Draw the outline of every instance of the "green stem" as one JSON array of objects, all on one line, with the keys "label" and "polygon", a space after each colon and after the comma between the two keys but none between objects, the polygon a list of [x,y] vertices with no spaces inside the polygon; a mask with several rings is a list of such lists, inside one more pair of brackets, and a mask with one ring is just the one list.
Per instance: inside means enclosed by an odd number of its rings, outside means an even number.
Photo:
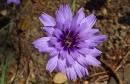
[{"label": "green stem", "polygon": [[12,9],[13,13],[14,14],[16,8],[16,4],[13,4],[13,11]]},{"label": "green stem", "polygon": [[0,29],[0,32],[5,29],[11,24],[18,18],[19,18],[19,17],[22,13],[27,7],[29,4],[31,0],[28,0],[28,1],[20,13],[18,13],[16,17],[11,20],[7,25]]},{"label": "green stem", "polygon": [[[7,37],[4,45],[0,52],[0,54],[4,51],[8,42],[10,33],[10,29],[12,26],[12,24],[10,24],[10,28],[9,26]],[[13,11],[12,9],[13,15],[16,8],[16,4],[13,4]],[[14,17],[15,17],[15,16],[14,15]]]},{"label": "green stem", "polygon": [[4,84],[4,82],[6,70],[8,66],[10,61],[14,55],[14,54],[13,52],[7,60],[3,68],[1,78],[0,84]]},{"label": "green stem", "polygon": [[8,31],[8,36],[7,37],[4,45],[0,52],[0,54],[4,51],[8,42],[10,33],[10,27]]},{"label": "green stem", "polygon": [[72,13],[74,16],[75,6],[76,0],[73,0],[71,7]]}]

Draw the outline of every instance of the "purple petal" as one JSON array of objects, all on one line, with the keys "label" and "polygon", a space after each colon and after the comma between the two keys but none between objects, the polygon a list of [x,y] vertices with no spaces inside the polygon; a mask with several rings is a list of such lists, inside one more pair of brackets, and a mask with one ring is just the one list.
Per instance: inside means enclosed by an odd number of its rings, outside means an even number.
[{"label": "purple petal", "polygon": [[55,26],[56,24],[54,18],[53,18],[47,14],[46,13],[42,13],[44,14],[41,14],[40,18],[39,16],[40,21],[45,25],[43,26]]},{"label": "purple petal", "polygon": [[62,39],[63,35],[64,36],[61,30],[57,29],[54,30],[54,34],[58,39]]},{"label": "purple petal", "polygon": [[74,64],[74,60],[75,61],[69,53],[68,52],[66,57],[67,59],[67,64],[68,66]]},{"label": "purple petal", "polygon": [[69,69],[70,68],[66,68],[66,75],[69,80],[71,80],[71,76],[70,73],[71,73]]},{"label": "purple petal", "polygon": [[88,26],[86,23],[82,23],[79,28],[79,32],[82,34],[94,34],[98,32],[100,31],[97,29],[93,29],[87,28]]},{"label": "purple petal", "polygon": [[74,67],[75,69],[75,70],[80,78],[83,77],[82,71],[81,70],[78,64],[79,63],[75,63]]},{"label": "purple petal", "polygon": [[95,48],[93,49],[91,49],[90,54],[94,56],[95,57],[100,56],[102,52]]},{"label": "purple petal", "polygon": [[[89,34],[94,34],[100,31],[97,29],[90,29],[84,33]],[[83,32],[82,31],[82,33],[83,33]]]},{"label": "purple petal", "polygon": [[58,56],[53,56],[55,57],[50,58],[46,66],[46,69],[50,71],[51,72],[56,68],[58,59]]},{"label": "purple petal", "polygon": [[60,11],[63,16],[65,20],[67,20],[71,21],[72,19],[72,13],[70,7],[67,5],[60,5],[59,13]]},{"label": "purple petal", "polygon": [[80,54],[80,56],[77,60],[78,63],[84,67],[85,67],[89,64],[88,63],[86,59],[83,55]]},{"label": "purple petal", "polygon": [[87,27],[87,24],[85,23],[81,23],[83,24],[80,24],[79,28],[78,28],[80,33],[83,33],[81,32],[86,31]]},{"label": "purple petal", "polygon": [[64,27],[64,23],[58,22],[56,22],[55,30],[56,28],[62,31]]},{"label": "purple petal", "polygon": [[66,20],[64,24],[64,32],[68,32],[66,31],[70,30],[71,23],[69,23],[71,22]]},{"label": "purple petal", "polygon": [[89,28],[89,29],[93,27],[93,26],[96,22],[96,16],[94,14],[90,14],[90,15],[83,19],[80,24],[86,23],[87,24],[87,28]]},{"label": "purple petal", "polygon": [[65,71],[66,63],[66,59],[62,59],[60,58],[58,59],[58,63],[57,67],[60,72],[64,73]]},{"label": "purple petal", "polygon": [[81,52],[79,53],[86,55],[84,54],[89,54],[90,53],[90,49],[86,48],[82,48],[82,47],[78,49],[77,48],[78,52]]},{"label": "purple petal", "polygon": [[72,24],[71,29],[70,28],[72,35],[73,33],[73,35],[77,33],[79,29],[78,26],[79,28],[79,24],[75,23],[76,24]]},{"label": "purple petal", "polygon": [[89,47],[87,46],[90,45],[85,42],[82,41],[74,43],[79,46],[81,48]]},{"label": "purple petal", "polygon": [[92,37],[93,36],[95,35],[84,33],[80,33],[80,39],[82,40],[86,40]]},{"label": "purple petal", "polygon": [[92,40],[85,40],[86,44],[88,44],[88,47],[91,48],[96,46],[100,43],[94,43],[90,41]]},{"label": "purple petal", "polygon": [[59,42],[55,44],[55,46],[58,50],[62,50],[64,48],[61,42]]},{"label": "purple petal", "polygon": [[73,80],[77,78],[76,71],[75,73],[74,67],[67,67],[66,69],[66,73],[67,77],[69,80]]},{"label": "purple petal", "polygon": [[82,8],[79,8],[81,9],[77,12],[72,21],[72,24],[76,24],[75,23],[79,24],[82,19],[85,18],[85,15]]},{"label": "purple petal", "polygon": [[86,55],[86,59],[89,64],[89,65],[98,66],[99,67],[101,63],[94,57],[90,55]]},{"label": "purple petal", "polygon": [[42,29],[45,33],[47,36],[51,37],[53,33],[54,29],[53,27],[43,27]]},{"label": "purple petal", "polygon": [[67,49],[64,49],[60,50],[60,56],[62,56],[62,58],[66,58],[67,54],[68,54],[68,50]]},{"label": "purple petal", "polygon": [[[80,33],[80,35],[81,37],[87,39],[90,38],[91,38],[92,35],[99,32],[99,30],[97,29],[87,29],[83,31]],[[85,34],[86,35],[90,35],[86,37],[88,38],[85,38]],[[83,37],[83,36],[84,36],[84,37]]]},{"label": "purple petal", "polygon": [[50,52],[50,56],[53,57],[59,54],[59,51],[57,49],[53,48]]},{"label": "purple petal", "polygon": [[62,23],[62,25],[65,21],[63,14],[59,11],[57,11],[55,12],[56,20],[56,21]]},{"label": "purple petal", "polygon": [[40,38],[33,42],[32,44],[34,44],[34,45],[39,51],[40,52],[51,52],[49,51],[53,48],[51,47],[50,46],[50,45],[48,41],[51,39],[48,37],[43,37],[41,38]]},{"label": "purple petal", "polygon": [[55,44],[59,42],[57,38],[55,37],[50,37],[50,39],[51,43],[55,45]]},{"label": "purple petal", "polygon": [[71,48],[73,49],[70,49],[70,53],[73,58],[73,59],[77,60],[79,56],[79,54],[75,48]]},{"label": "purple petal", "polygon": [[89,39],[92,43],[97,43],[98,44],[104,42],[106,38],[106,35],[97,35],[93,36],[93,37]]},{"label": "purple petal", "polygon": [[48,37],[43,37],[41,38],[40,38],[34,41],[33,44],[39,43],[41,41],[45,43],[51,39]]},{"label": "purple petal", "polygon": [[75,70],[80,78],[81,78],[86,75],[88,75],[88,69],[87,71],[86,67],[81,66],[80,64],[76,62],[74,66]]}]

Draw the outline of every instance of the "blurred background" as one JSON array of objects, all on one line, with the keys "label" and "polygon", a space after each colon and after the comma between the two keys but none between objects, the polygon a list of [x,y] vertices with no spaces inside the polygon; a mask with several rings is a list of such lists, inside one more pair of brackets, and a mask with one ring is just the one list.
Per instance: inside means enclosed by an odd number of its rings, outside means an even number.
[{"label": "blurred background", "polygon": [[[130,75],[130,0],[77,0],[75,6],[75,13],[82,7],[84,10],[86,16],[92,13],[96,15],[97,19],[97,21],[94,27],[94,28],[98,28],[101,32],[101,33],[106,35],[107,37],[106,41],[98,46],[97,48],[103,52],[101,56],[98,58],[101,62],[102,63],[101,67],[98,67],[88,66],[89,76],[86,76],[82,78],[78,78],[77,80],[69,81],[66,79],[65,75],[61,74],[59,74],[57,70],[56,70],[51,73],[45,69],[46,65],[46,63],[49,57],[48,54],[44,53],[39,53],[34,47],[32,44],[33,41],[40,37],[46,36],[45,35],[41,29],[43,25],[38,18],[43,12],[47,13],[55,18],[54,13],[58,8],[59,8],[60,4],[69,4],[71,7],[72,1],[73,0],[30,0],[32,1],[25,0],[21,0],[21,3],[18,5],[10,4],[6,4],[6,0],[0,0],[0,75],[2,75],[2,71],[5,65],[8,58],[14,53],[12,58],[6,70],[5,77],[5,84],[130,84],[130,79],[129,81]],[[25,8],[23,12],[22,10]],[[9,22],[12,21],[11,23]]]}]

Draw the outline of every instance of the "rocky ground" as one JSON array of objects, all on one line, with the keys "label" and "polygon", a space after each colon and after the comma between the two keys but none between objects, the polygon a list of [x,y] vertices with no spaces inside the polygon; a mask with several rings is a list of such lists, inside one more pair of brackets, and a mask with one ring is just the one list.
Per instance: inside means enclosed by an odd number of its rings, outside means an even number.
[{"label": "rocky ground", "polygon": [[[8,39],[7,45],[5,49],[0,55],[0,75],[1,73],[4,65],[8,57],[13,53],[15,53],[7,69],[5,79],[5,84],[55,84],[62,81],[63,80],[64,81],[60,84],[130,84],[129,75],[130,77],[130,54],[129,56],[130,50],[130,1],[128,0],[77,0],[76,5],[75,11],[82,7],[83,8],[86,15],[86,16],[92,13],[94,13],[97,17],[97,21],[94,27],[100,29],[101,33],[106,35],[107,37],[106,41],[98,46],[98,50],[99,49],[103,52],[99,59],[102,63],[101,67],[97,67],[89,66],[88,68],[90,75],[73,81],[68,81],[64,75],[57,72],[56,70],[51,73],[50,73],[45,69],[47,60],[48,60],[48,54],[43,53],[39,53],[34,47],[32,44],[33,41],[40,37],[42,37],[46,35],[40,30],[43,25],[39,20],[38,18],[42,12],[45,12],[50,15],[54,17],[54,12],[58,9],[60,4],[67,4],[71,5],[72,1],[73,0],[32,0],[26,9],[19,18],[15,21],[11,27],[9,27],[1,32],[0,33],[0,50],[2,50],[4,46],[5,43],[6,45],[6,39],[9,35],[9,41]],[[20,5],[16,7],[15,11],[13,11],[13,5],[6,5],[4,1],[5,0],[1,0],[0,7],[0,29],[6,25],[10,20],[10,19],[14,17],[20,12],[27,2],[29,0],[22,0],[21,4]],[[56,80],[57,76],[58,74],[58,80]],[[5,15],[2,14],[4,13]]]}]

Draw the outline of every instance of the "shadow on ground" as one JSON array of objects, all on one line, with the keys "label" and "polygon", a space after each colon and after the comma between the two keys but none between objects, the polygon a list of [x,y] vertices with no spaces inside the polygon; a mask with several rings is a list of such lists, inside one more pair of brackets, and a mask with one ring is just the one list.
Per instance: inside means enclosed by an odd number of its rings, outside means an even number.
[{"label": "shadow on ground", "polygon": [[86,10],[87,9],[91,12],[94,10],[100,10],[103,5],[108,1],[106,0],[91,0],[87,2],[85,6]]}]

